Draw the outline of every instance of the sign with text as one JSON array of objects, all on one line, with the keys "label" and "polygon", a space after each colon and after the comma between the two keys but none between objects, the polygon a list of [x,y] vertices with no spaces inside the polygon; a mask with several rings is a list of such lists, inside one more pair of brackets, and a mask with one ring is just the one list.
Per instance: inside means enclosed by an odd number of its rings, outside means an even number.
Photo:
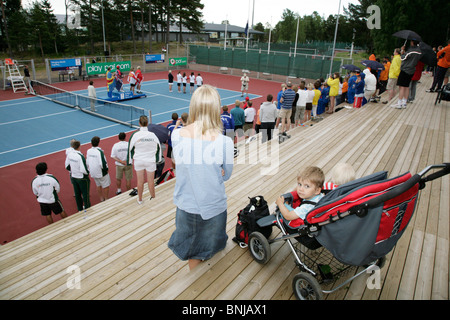
[{"label": "sign with text", "polygon": [[169,64],[170,66],[174,66],[187,65],[187,57],[181,57],[177,58],[170,58],[169,60]]},{"label": "sign with text", "polygon": [[164,63],[165,61],[165,55],[163,54],[157,54],[153,55],[147,54],[149,55],[145,55],[145,62],[148,63]]},{"label": "sign with text", "polygon": [[82,65],[81,60],[80,58],[75,58],[71,59],[64,59],[54,60],[50,60],[50,66],[52,71],[61,70],[66,70],[69,68],[75,67],[79,67]]},{"label": "sign with text", "polygon": [[86,65],[87,75],[91,75],[106,74],[108,67],[111,67],[111,72],[115,72],[117,68],[117,66],[120,66],[120,70],[123,74],[123,72],[127,72],[130,70],[131,66],[131,61],[120,61],[118,62],[94,63],[87,63]]}]

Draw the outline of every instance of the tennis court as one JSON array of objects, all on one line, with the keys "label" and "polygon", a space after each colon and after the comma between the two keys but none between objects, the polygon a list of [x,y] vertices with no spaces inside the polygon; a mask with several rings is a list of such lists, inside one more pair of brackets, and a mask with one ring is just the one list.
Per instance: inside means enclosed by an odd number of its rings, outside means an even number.
[{"label": "tennis court", "polygon": [[[17,163],[66,149],[69,145],[69,141],[73,138],[79,140],[82,144],[89,143],[93,136],[98,136],[103,139],[114,136],[121,132],[131,132],[132,127],[85,113],[78,109],[72,108],[35,96],[27,98],[5,101],[0,101],[0,133],[3,138],[0,148],[0,167]],[[188,85],[186,94],[178,93],[176,84],[173,88],[173,92],[169,92],[167,82],[164,78],[150,81],[145,81],[142,86],[142,91],[148,97],[124,101],[122,104],[143,108],[146,115],[151,111],[152,123],[163,123],[169,121],[173,112],[180,114],[188,111],[191,96]],[[242,99],[240,92],[218,88],[223,105],[229,105],[234,103],[236,99]],[[107,98],[106,87],[100,87],[96,89],[98,99]],[[88,97],[86,89],[72,92],[82,96]],[[112,108],[109,103],[95,108]],[[260,97],[259,95],[249,94],[250,99]],[[134,116],[133,125],[137,124],[138,116]],[[124,85],[124,90],[129,90],[129,85]]]}]

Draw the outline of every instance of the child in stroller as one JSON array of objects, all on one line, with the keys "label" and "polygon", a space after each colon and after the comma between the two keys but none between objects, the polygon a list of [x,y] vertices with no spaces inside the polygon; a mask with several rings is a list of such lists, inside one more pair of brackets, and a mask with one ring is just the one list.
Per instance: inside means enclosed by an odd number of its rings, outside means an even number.
[{"label": "child in stroller", "polygon": [[[381,171],[355,180],[340,186],[327,194],[319,202],[305,217],[297,228],[291,228],[284,222],[278,209],[274,214],[258,219],[257,224],[261,227],[275,224],[281,231],[281,235],[274,238],[267,239],[260,232],[254,232],[249,235],[248,245],[251,255],[257,262],[264,264],[268,262],[271,256],[270,244],[279,241],[286,241],[294,255],[295,261],[301,272],[295,276],[292,282],[295,295],[300,299],[322,299],[322,293],[331,293],[341,288],[354,279],[375,267],[381,268],[384,264],[385,257],[394,247],[403,234],[411,219],[416,206],[419,190],[425,188],[425,183],[446,175],[450,173],[450,163],[430,166],[414,176],[408,172],[388,180],[386,171]],[[327,270],[323,270],[310,251],[321,246],[324,248],[323,252],[329,253],[334,260],[345,266],[365,267],[364,269],[330,291],[322,290],[320,284],[327,281]],[[428,171],[438,168],[442,169],[435,173],[425,176]],[[306,251],[301,245],[291,242],[294,238],[308,249]],[[304,239],[312,239],[311,243],[306,243]],[[337,274],[332,271],[333,276]]]}]

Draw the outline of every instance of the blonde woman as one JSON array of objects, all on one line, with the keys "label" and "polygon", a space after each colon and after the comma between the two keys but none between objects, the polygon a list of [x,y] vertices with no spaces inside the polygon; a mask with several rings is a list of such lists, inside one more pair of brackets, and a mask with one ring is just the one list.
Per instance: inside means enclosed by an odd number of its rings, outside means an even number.
[{"label": "blonde woman", "polygon": [[174,130],[171,136],[173,149],[172,158],[176,163],[177,173],[174,195],[174,202],[177,207],[176,212],[176,229],[172,235],[168,244],[169,248],[182,260],[188,260],[189,268],[193,270],[200,262],[210,258],[225,247],[228,237],[226,233],[227,201],[224,182],[231,177],[234,160],[234,151],[233,142],[230,138],[223,135],[222,121],[220,117],[221,105],[220,97],[216,89],[208,85],[204,85],[194,91],[191,99],[188,122],[186,126]]}]

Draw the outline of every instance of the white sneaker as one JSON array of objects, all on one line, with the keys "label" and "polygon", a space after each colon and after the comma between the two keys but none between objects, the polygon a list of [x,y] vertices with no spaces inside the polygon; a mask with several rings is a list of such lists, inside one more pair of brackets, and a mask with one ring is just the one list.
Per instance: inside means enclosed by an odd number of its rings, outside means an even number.
[{"label": "white sneaker", "polygon": [[143,200],[141,201],[140,202],[138,198],[137,200],[137,202],[139,205],[143,204]]}]

